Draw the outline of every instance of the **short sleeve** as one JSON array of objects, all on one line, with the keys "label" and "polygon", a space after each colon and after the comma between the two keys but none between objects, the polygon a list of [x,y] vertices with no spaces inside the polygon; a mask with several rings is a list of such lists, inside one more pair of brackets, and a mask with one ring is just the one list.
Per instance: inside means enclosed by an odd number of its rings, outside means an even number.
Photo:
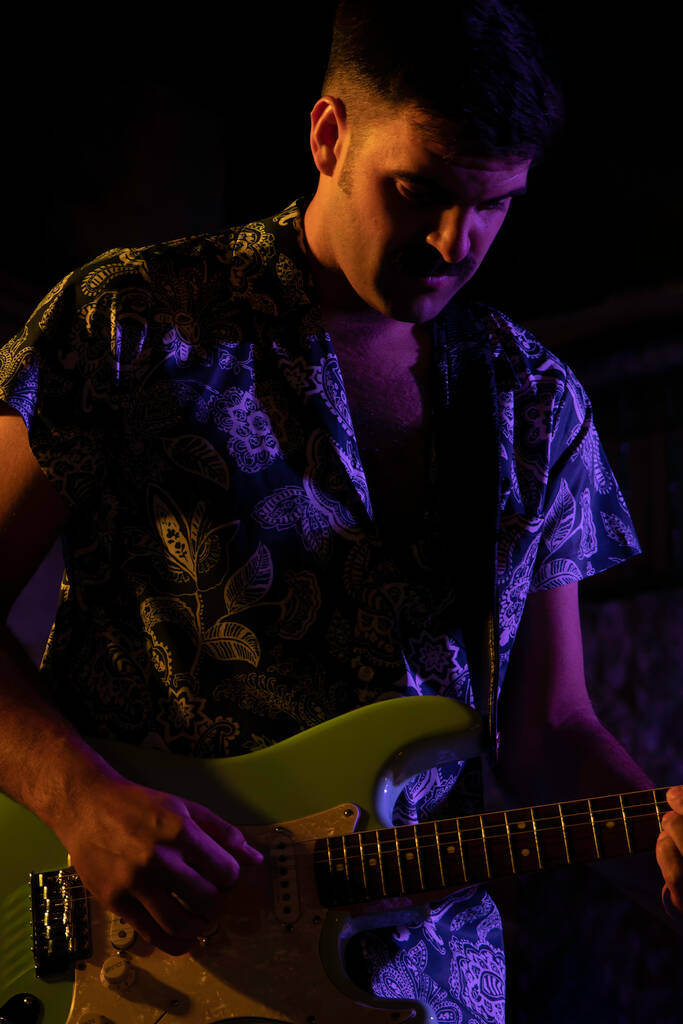
[{"label": "short sleeve", "polygon": [[0,398],[22,416],[28,430],[31,449],[43,471],[67,505],[85,512],[96,502],[101,482],[108,439],[111,435],[121,384],[120,361],[121,331],[113,314],[117,293],[106,285],[107,272],[116,269],[117,258],[101,259],[99,263],[95,261],[69,274],[42,299],[23,328],[0,349]]},{"label": "short sleeve", "polygon": [[584,389],[572,371],[568,369],[565,390],[556,413],[550,447],[550,467],[539,547],[529,591],[547,590],[599,573],[641,552],[629,511],[607,459],[593,421],[592,407]]}]

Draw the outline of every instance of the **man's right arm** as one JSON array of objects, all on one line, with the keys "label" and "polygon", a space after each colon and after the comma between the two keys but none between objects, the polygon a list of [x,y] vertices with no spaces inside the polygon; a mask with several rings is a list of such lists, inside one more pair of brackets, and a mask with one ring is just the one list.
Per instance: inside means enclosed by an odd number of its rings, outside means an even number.
[{"label": "man's right arm", "polygon": [[239,831],[202,806],[131,782],[120,775],[86,742],[43,693],[37,670],[4,623],[13,603],[66,524],[70,511],[42,472],[30,448],[27,429],[21,417],[0,402],[0,679],[0,790],[30,809],[54,831],[69,853],[86,887],[101,903],[128,920],[144,936],[169,953],[178,954],[190,948],[192,941],[219,917],[224,896],[237,879],[241,867],[260,862],[262,856],[250,848]]}]

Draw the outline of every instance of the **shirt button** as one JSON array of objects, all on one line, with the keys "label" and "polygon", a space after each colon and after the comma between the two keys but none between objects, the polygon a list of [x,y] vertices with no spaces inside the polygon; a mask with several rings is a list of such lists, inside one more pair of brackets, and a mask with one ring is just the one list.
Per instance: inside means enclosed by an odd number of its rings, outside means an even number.
[{"label": "shirt button", "polygon": [[361,682],[368,683],[372,681],[374,677],[375,673],[373,667],[366,665],[364,665],[359,668],[358,673],[358,677]]}]

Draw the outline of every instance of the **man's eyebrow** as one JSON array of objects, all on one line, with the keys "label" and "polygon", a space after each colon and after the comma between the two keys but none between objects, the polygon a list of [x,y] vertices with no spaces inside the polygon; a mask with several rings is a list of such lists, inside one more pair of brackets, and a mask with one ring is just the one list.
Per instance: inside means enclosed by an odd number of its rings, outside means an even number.
[{"label": "man's eyebrow", "polygon": [[[434,192],[446,195],[450,190],[444,188],[430,178],[413,172],[399,170],[394,172],[395,176],[429,189]],[[504,194],[486,199],[485,202],[495,202],[510,197],[525,195],[527,192],[527,185],[510,190]]]}]

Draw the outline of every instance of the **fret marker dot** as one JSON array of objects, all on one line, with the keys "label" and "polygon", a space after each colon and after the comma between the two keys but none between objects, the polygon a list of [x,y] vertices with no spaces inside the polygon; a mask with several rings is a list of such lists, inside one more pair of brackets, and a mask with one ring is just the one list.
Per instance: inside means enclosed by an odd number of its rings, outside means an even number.
[{"label": "fret marker dot", "polygon": [[410,861],[414,859],[414,854],[411,852],[406,852],[405,856],[407,861]]},{"label": "fret marker dot", "polygon": [[606,823],[606,827],[610,829],[615,827],[615,822],[612,820],[608,820]]},{"label": "fret marker dot", "polygon": [[377,865],[377,859],[373,857],[372,857],[370,858],[369,859],[369,865],[373,867]]},{"label": "fret marker dot", "polygon": [[454,854],[455,852],[455,848],[453,845],[449,845],[448,847],[447,845],[447,853],[450,854]]},{"label": "fret marker dot", "polygon": [[522,821],[517,823],[517,828],[520,830],[524,830],[526,827],[526,823]]},{"label": "fret marker dot", "polygon": [[521,850],[522,856],[524,856],[525,857],[530,855],[530,850],[527,848],[525,848]]},{"label": "fret marker dot", "polygon": [[342,872],[343,870],[343,865],[340,863],[336,865],[336,869],[338,872]]}]

